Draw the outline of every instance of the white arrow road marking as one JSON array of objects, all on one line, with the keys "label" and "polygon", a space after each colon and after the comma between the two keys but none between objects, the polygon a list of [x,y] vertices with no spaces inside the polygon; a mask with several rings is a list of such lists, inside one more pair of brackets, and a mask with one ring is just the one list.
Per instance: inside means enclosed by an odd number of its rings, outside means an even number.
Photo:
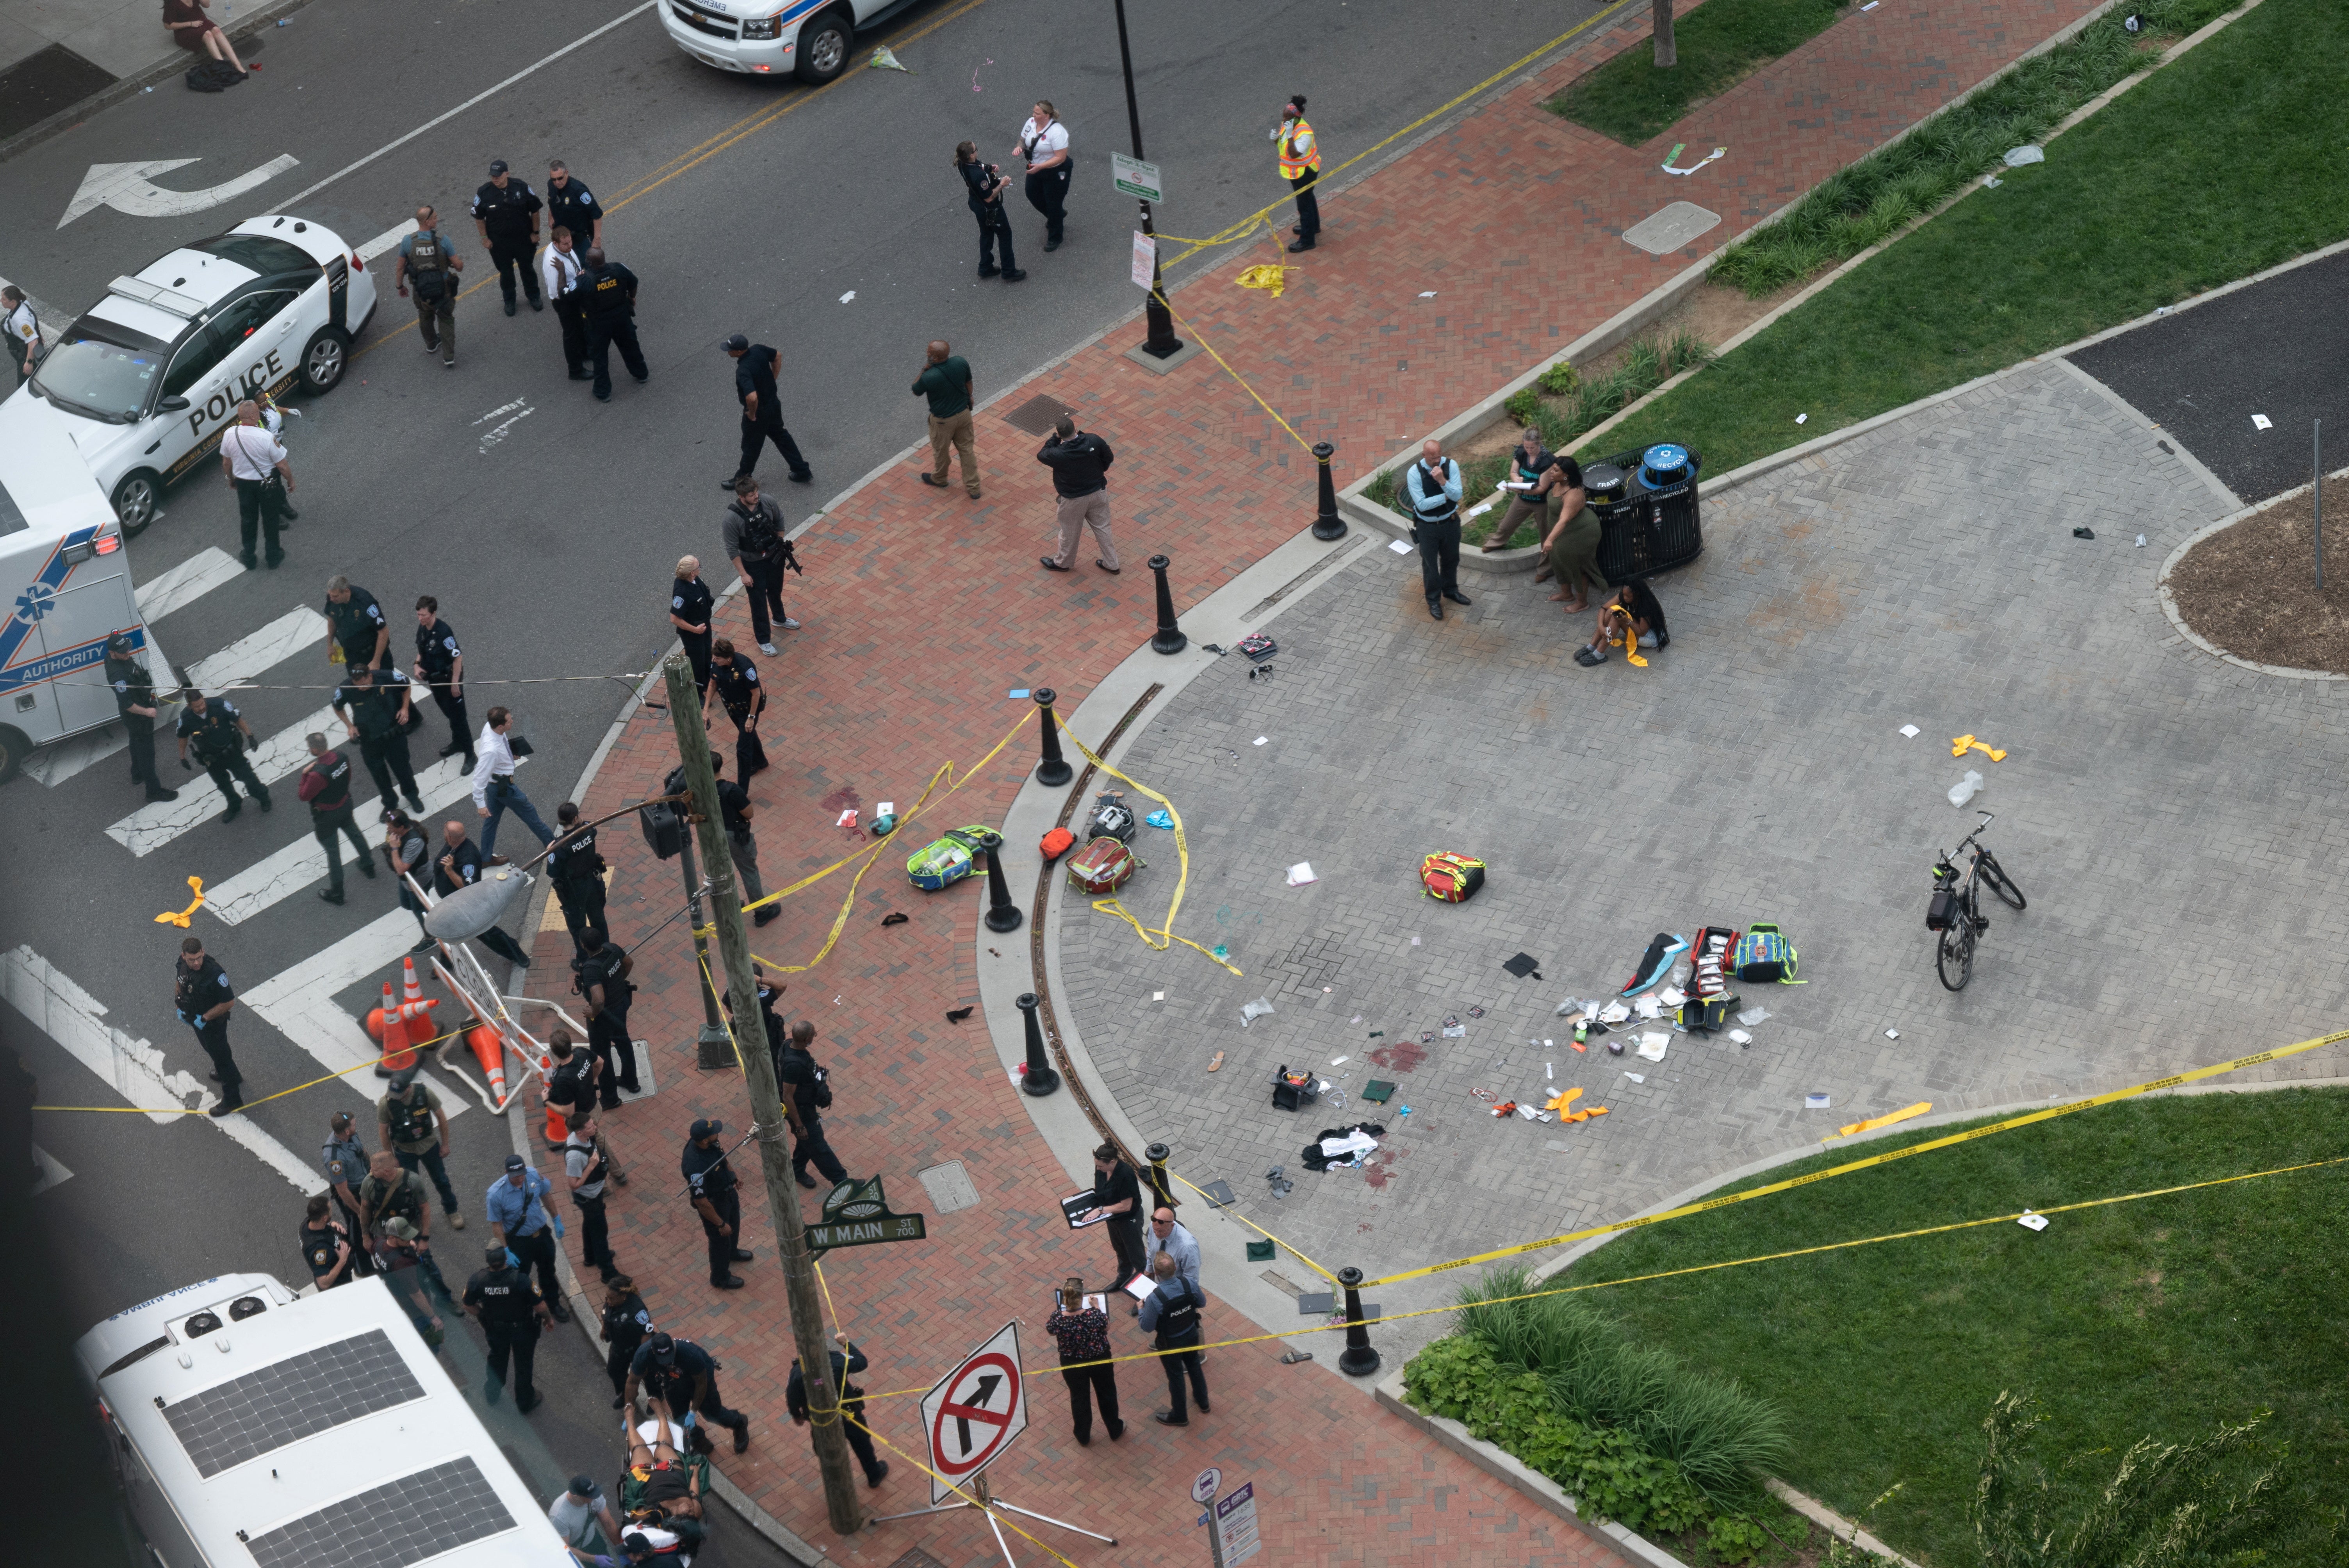
[{"label": "white arrow road marking", "polygon": [[217,547],[209,546],[136,588],[136,603],[143,620],[152,624],[191,603],[212,590],[243,574],[243,569],[233,555]]},{"label": "white arrow road marking", "polygon": [[284,153],[268,162],[231,180],[197,191],[178,191],[155,186],[150,177],[195,162],[200,159],[153,160],[135,163],[93,163],[57,225],[59,229],[103,204],[129,215],[146,217],[180,217],[202,211],[232,200],[300,165],[298,160]]},{"label": "white arrow road marking", "polygon": [[[192,1095],[212,1098],[189,1073],[166,1069],[160,1050],[103,1023],[106,1007],[26,944],[0,956],[0,995],[115,1089],[130,1106],[157,1107],[164,1099],[182,1103]],[[243,1115],[197,1118],[242,1145],[307,1195],[326,1191],[325,1176]],[[161,1124],[190,1119],[182,1114],[149,1109],[150,1119]]]},{"label": "white arrow road marking", "polygon": [[[263,673],[305,647],[320,644],[327,629],[323,615],[305,607],[282,616],[269,625],[188,666],[188,678],[211,696]],[[52,788],[124,748],[126,742],[119,725],[110,726],[63,742],[35,756],[24,766],[24,773]],[[170,745],[168,731],[158,726],[159,752]]]},{"label": "white arrow road marking", "polygon": [[512,427],[536,411],[523,399],[518,399],[490,412],[472,422],[476,427],[502,415],[507,417],[480,438],[479,452],[484,456],[492,447],[502,442]]},{"label": "white arrow road marking", "polygon": [[[418,938],[415,917],[404,909],[395,909],[359,931],[243,993],[243,1004],[333,1072],[375,1063],[381,1054],[358,1020],[335,1002],[336,994],[362,979],[398,978],[398,963]],[[451,1119],[464,1112],[469,1100],[427,1073],[419,1076],[431,1086]],[[460,1001],[444,998],[436,1013],[448,1012],[435,1026],[442,1031],[454,1027],[467,1016]],[[371,1095],[374,1079],[363,1069],[346,1079]]]},{"label": "white arrow road marking", "polygon": [[[326,873],[326,852],[313,833],[305,830],[302,837],[254,865],[220,882],[207,884],[204,911],[233,925],[240,924],[293,893],[318,884]],[[471,773],[462,769],[460,758],[440,760],[416,776],[427,813],[471,797]],[[363,874],[346,869],[346,889],[364,885]],[[348,859],[347,841],[340,848]],[[517,768],[528,759],[517,758]]]},{"label": "white arrow road marking", "polygon": [[40,1181],[32,1189],[35,1196],[71,1179],[73,1173],[45,1150],[36,1145],[31,1148],[35,1162],[41,1174]]},{"label": "white arrow road marking", "polygon": [[[224,813],[226,799],[206,779],[183,774],[179,800],[150,802],[107,828],[108,835],[141,858],[182,834]],[[325,733],[332,744],[345,744],[347,736],[330,706],[265,738],[259,749],[247,755],[249,763],[265,786],[305,769],[309,762],[306,738],[312,732]],[[419,704],[429,699],[429,689],[411,685],[412,700]],[[358,769],[355,745],[347,756]]]}]

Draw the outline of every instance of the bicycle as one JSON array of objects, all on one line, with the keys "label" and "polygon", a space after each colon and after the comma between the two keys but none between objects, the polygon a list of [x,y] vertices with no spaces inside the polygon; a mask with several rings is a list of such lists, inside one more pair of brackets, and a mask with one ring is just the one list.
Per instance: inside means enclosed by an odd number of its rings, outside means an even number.
[{"label": "bicycle", "polygon": [[[1975,947],[1991,923],[1979,913],[1978,887],[1987,884],[2001,900],[2018,912],[2027,908],[2027,897],[1979,839],[1994,819],[1993,812],[1980,811],[1981,822],[1949,853],[1939,858],[1934,868],[1935,888],[1927,918],[1927,929],[1940,933],[1936,964],[1941,984],[1951,992],[1961,991],[1970,980]],[[1955,862],[1971,847],[1971,861],[1961,873]]]}]

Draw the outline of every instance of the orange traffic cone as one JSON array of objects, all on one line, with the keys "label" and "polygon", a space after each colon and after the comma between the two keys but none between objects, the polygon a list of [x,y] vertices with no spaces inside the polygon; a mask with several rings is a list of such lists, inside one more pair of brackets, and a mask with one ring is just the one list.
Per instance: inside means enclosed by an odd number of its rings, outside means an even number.
[{"label": "orange traffic cone", "polygon": [[388,1078],[398,1072],[413,1068],[418,1061],[417,1052],[409,1045],[407,1033],[393,1000],[390,982],[385,981],[380,1036],[383,1054],[375,1069],[378,1076]]},{"label": "orange traffic cone", "polygon": [[[570,1134],[567,1119],[553,1101],[545,1101],[544,1136],[550,1148],[558,1147],[567,1141]],[[543,1093],[545,1087],[551,1084],[556,1068],[551,1053],[543,1044],[539,1047],[537,1064]]]},{"label": "orange traffic cone", "polygon": [[412,1004],[423,1000],[413,956],[409,955],[403,959],[404,977],[403,1003]]},{"label": "orange traffic cone", "polygon": [[488,1079],[492,1099],[502,1106],[507,1101],[508,1094],[502,1059],[504,1049],[502,1037],[497,1029],[488,1025],[478,1025],[467,1031],[466,1039]]},{"label": "orange traffic cone", "polygon": [[403,1026],[411,1049],[419,1050],[435,1040],[435,1028],[431,1010],[438,1006],[439,998],[419,998],[401,1003],[397,1011],[397,1016]]}]

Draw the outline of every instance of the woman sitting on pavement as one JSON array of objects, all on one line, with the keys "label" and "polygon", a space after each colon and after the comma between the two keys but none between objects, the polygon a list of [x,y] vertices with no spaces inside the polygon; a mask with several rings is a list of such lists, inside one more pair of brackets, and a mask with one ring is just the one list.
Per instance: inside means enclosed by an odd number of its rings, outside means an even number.
[{"label": "woman sitting on pavement", "polygon": [[1547,524],[1555,524],[1567,488],[1580,489],[1580,470],[1570,457],[1562,459],[1546,449],[1537,428],[1526,426],[1519,446],[1512,450],[1510,469],[1503,485],[1527,487],[1511,490],[1510,505],[1479,548],[1486,554],[1506,548],[1520,524],[1529,516],[1543,515]]},{"label": "woman sitting on pavement", "polygon": [[1584,666],[1593,666],[1607,661],[1609,645],[1624,645],[1629,659],[1635,665],[1646,665],[1639,650],[1668,647],[1670,636],[1661,607],[1643,577],[1625,583],[1601,603],[1597,630],[1591,643],[1577,650],[1576,661]]},{"label": "woman sitting on pavement", "polygon": [[237,71],[240,77],[249,75],[226,35],[207,13],[208,0],[163,0],[163,23],[174,35],[174,41],[186,51],[207,53],[212,59],[225,62]]}]

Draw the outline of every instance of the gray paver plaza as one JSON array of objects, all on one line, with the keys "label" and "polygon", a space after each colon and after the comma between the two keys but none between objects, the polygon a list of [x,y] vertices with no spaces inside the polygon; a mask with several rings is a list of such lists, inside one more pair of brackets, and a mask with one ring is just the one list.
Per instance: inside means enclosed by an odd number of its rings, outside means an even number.
[{"label": "gray paver plaza", "polygon": [[[1432,624],[1413,559],[1368,550],[1269,624],[1282,648],[1269,683],[1223,660],[1158,711],[1120,763],[1182,810],[1194,857],[1182,934],[1229,944],[1240,980],[1182,946],[1153,953],[1123,923],[1069,899],[1059,932],[1073,1016],[1111,1092],[1191,1181],[1230,1180],[1247,1214],[1328,1266],[1385,1273],[1631,1213],[1691,1184],[1922,1099],[1941,1111],[2100,1090],[2323,1032],[2341,1018],[2344,821],[2333,808],[2349,697],[2339,683],[2266,679],[2220,663],[2177,639],[2155,598],[2160,562],[2227,503],[2115,397],[2060,364],[2024,365],[1994,382],[1733,490],[1707,509],[1705,556],[1658,583],[1674,640],[1646,669],[1572,663],[1589,617],[1566,618],[1526,577]],[[1800,947],[1805,985],[1738,988],[1771,1014],[1749,1047],[1675,1034],[1661,1063],[1572,1051],[1555,1004],[1618,988],[1655,932],[1778,921]],[[1975,822],[1945,794],[1970,766],[1985,773],[1992,842],[2033,902],[2020,917],[1996,905],[1969,990],[1942,990],[1923,923],[1931,858]],[[1298,1156],[1319,1129],[1367,1117],[1390,1128],[1374,1169],[1313,1175]],[[1573,1127],[1494,1120],[1472,1087],[1522,1099],[1574,1085],[1611,1113]],[[1490,882],[1465,906],[1423,897],[1415,867],[1440,848],[1485,857]],[[1341,1110],[1275,1111],[1267,1081],[1278,1064],[1312,1064],[1348,1095]],[[1143,829],[1129,906],[1157,919],[1177,873],[1172,834]],[[1385,1047],[1455,1016],[1469,1026],[1410,1068]],[[1372,1292],[1390,1313],[1448,1298],[1441,1278]],[[1211,1270],[1240,1266],[1235,1233],[1199,1215]],[[2329,1049],[2264,1070],[2294,1078],[2342,1071]],[[1440,1331],[1440,1316],[1380,1332],[1397,1353]],[[1971,731],[2010,754],[1953,761],[1950,738]],[[1541,960],[1543,979],[1513,980],[1500,965],[1520,948]],[[1401,1086],[1384,1109],[1356,1098],[1370,1075]],[[1243,1030],[1240,1005],[1263,994],[1278,1011]],[[1274,1202],[1262,1175],[1278,1163],[1299,1185]],[[1320,881],[1292,890],[1284,870],[1303,860]]]}]

